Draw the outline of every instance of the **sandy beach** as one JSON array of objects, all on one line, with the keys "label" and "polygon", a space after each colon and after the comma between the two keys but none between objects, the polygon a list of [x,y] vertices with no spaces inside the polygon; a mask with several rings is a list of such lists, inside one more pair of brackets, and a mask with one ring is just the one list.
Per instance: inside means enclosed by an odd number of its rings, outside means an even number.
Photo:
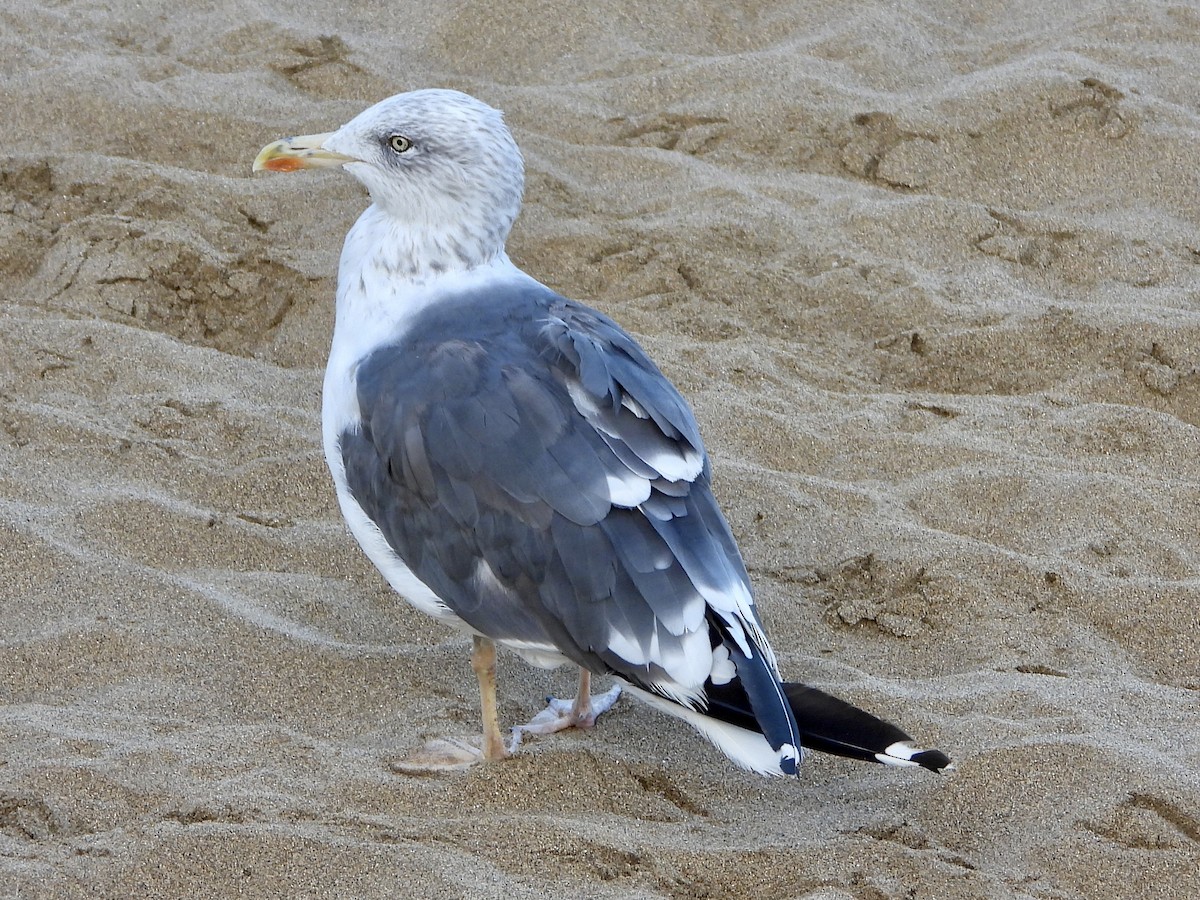
[{"label": "sandy beach", "polygon": [[[1200,897],[1200,59],[1200,11],[1191,3],[719,2],[208,2],[179,6],[11,0],[0,22],[0,898],[804,898],[808,900],[1178,898]],[[602,309],[634,333],[693,404],[714,463],[715,488],[740,543],[783,671],[893,719],[958,762],[942,777],[813,755],[796,781],[743,774],[687,727],[626,698],[592,730],[531,739],[515,759],[446,777],[412,777],[397,762],[431,736],[472,734],[480,727],[469,641],[406,607],[371,566],[343,525],[320,447],[320,395],[342,237],[368,201],[354,180],[331,173],[250,175],[258,148],[285,135],[330,130],[386,95],[429,85],[460,88],[503,110],[527,160],[526,203],[508,248],[515,262],[556,290]],[[500,657],[500,718],[523,722],[574,679]]]}]

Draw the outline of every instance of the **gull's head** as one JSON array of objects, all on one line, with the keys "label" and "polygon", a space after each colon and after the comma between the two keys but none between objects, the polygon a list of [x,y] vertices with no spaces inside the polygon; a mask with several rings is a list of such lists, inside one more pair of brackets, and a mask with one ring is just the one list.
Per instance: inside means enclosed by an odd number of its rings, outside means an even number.
[{"label": "gull's head", "polygon": [[376,206],[407,231],[427,233],[429,239],[447,244],[445,249],[463,258],[481,256],[484,260],[501,250],[520,208],[524,179],[522,157],[499,111],[466,94],[454,90],[430,89],[396,95],[368,108],[334,132],[283,139],[264,147],[253,163],[253,170],[292,171],[308,168],[342,167],[366,186]]}]

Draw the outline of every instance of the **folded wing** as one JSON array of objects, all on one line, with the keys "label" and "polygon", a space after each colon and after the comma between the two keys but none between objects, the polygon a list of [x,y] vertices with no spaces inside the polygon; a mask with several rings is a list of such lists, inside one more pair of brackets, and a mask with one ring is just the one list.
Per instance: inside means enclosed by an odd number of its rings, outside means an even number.
[{"label": "folded wing", "polygon": [[800,746],[771,651],[760,627],[743,562],[710,490],[707,459],[693,414],[687,404],[631,337],[605,316],[530,282],[441,301],[419,316],[401,339],[367,356],[356,372],[361,426],[342,435],[341,449],[352,494],[406,565],[470,627],[518,650],[553,651],[592,671],[611,671],[649,692],[694,709],[706,706],[706,687],[737,679],[744,684],[760,726],[775,749]]}]

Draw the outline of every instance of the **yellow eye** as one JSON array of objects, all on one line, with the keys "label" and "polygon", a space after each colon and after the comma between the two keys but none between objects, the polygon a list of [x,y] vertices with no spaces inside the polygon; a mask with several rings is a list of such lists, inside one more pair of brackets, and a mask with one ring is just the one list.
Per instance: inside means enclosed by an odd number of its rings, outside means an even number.
[{"label": "yellow eye", "polygon": [[390,137],[389,141],[389,145],[392,150],[397,153],[404,153],[412,147],[412,141],[404,136],[396,134]]}]

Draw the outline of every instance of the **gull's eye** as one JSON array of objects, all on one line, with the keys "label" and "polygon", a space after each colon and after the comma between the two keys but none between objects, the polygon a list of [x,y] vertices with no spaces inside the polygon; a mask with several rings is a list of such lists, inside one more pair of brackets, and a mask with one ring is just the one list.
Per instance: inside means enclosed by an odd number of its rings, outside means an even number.
[{"label": "gull's eye", "polygon": [[388,141],[388,145],[390,149],[397,153],[403,153],[409,150],[413,145],[411,140],[402,135],[397,134],[391,136]]}]

